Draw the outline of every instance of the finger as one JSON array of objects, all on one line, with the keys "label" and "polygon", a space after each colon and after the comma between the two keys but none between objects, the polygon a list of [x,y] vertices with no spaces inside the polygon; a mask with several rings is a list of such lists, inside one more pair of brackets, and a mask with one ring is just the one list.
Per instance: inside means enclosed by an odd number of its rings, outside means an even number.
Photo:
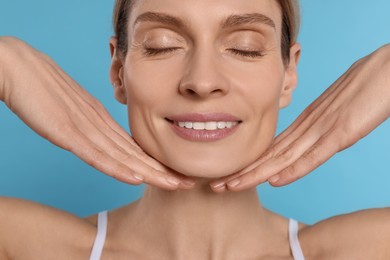
[{"label": "finger", "polygon": [[[83,107],[88,107],[94,110],[98,116],[102,118],[110,127],[113,131],[117,132],[120,136],[134,146],[134,149],[141,150],[141,149],[134,141],[128,133],[117,123],[113,119],[108,112],[101,103],[83,88],[74,80],[65,73],[54,61],[49,58],[48,61],[53,71],[55,71],[56,76],[58,76],[67,83],[67,88],[62,89],[70,96],[71,96],[77,100],[79,104],[83,104]],[[62,85],[62,82],[56,82],[60,85]],[[52,78],[57,79],[55,76]]]},{"label": "finger", "polygon": [[[69,146],[69,150],[91,166],[106,173],[108,175],[120,181],[131,184],[136,185],[144,182],[160,188],[171,190],[175,190],[179,188],[180,180],[179,180],[168,173],[164,173],[157,171],[143,162],[134,157],[130,157],[124,162],[120,162],[116,160],[102,149],[92,142],[81,133],[82,132],[73,131],[73,143]],[[148,173],[146,176],[140,173]]]},{"label": "finger", "polygon": [[[134,141],[118,124],[113,124],[114,120],[110,117],[103,107],[102,105],[100,109],[105,111],[107,114],[106,118],[111,122],[111,125],[106,121],[103,118],[98,112],[87,100],[83,98],[75,91],[71,93],[65,87],[64,92],[68,98],[64,98],[64,100],[68,106],[79,112],[79,117],[83,115],[82,121],[78,123],[78,125],[83,124],[88,131],[95,130],[91,128],[97,128],[98,131],[88,132],[91,134],[98,132],[94,137],[89,139],[96,140],[100,140],[102,134],[109,138],[123,149],[129,151],[133,152],[135,150],[134,156],[136,156],[141,160],[143,160],[153,167],[157,170],[162,170],[164,169],[161,165],[151,158],[145,154],[142,150]],[[89,99],[93,99],[87,92],[86,94]],[[96,104],[100,104],[98,101]],[[84,91],[81,87],[80,89]],[[61,84],[60,82],[57,84]]]},{"label": "finger", "polygon": [[252,171],[260,165],[274,156],[275,150],[272,146],[269,149],[261,155],[261,157],[251,164],[243,169],[233,174],[216,179],[210,182],[209,185],[211,186],[212,190],[216,192],[220,192],[227,191],[226,186],[225,188],[226,183],[227,183],[235,179]]},{"label": "finger", "polygon": [[160,186],[158,178],[165,178],[171,184],[175,185],[178,183],[181,188],[187,189],[192,187],[195,183],[192,179],[183,175],[175,174],[166,167],[162,165],[154,159],[150,157],[142,151],[141,155],[138,151],[134,151],[128,144],[118,144],[112,137],[116,133],[109,133],[112,135],[107,136],[101,128],[95,130],[92,125],[88,132],[88,138],[104,150],[106,154],[125,165],[133,171],[143,176],[144,180],[146,183],[164,188],[165,187]]},{"label": "finger", "polygon": [[[101,117],[97,114],[95,110],[83,103],[78,99],[74,102],[66,100],[68,106],[72,106],[80,110],[78,117],[77,124],[80,132],[88,133],[88,138],[99,147],[116,160],[122,162],[122,164],[126,164],[130,168],[134,167],[133,162],[128,158],[135,157],[141,162],[151,167],[156,171],[160,172],[166,172],[167,168],[162,165],[154,159],[147,155],[140,149],[135,150],[133,145],[131,145],[125,140],[115,131],[112,130]],[[191,178],[182,176],[175,178],[170,174],[166,173],[168,180],[172,181],[176,180],[180,180],[180,187],[187,189],[192,187],[195,183]],[[146,178],[147,183],[153,184],[152,178]],[[150,173],[146,170],[145,172]],[[145,179],[145,174],[143,176]]]},{"label": "finger", "polygon": [[216,179],[210,182],[209,184],[211,188],[214,192],[220,193],[226,191],[227,191],[226,183],[229,183],[235,179],[239,178],[239,177],[248,173],[252,171],[260,165],[272,155],[268,152],[249,166],[233,174]]},{"label": "finger", "polygon": [[[305,109],[291,125],[280,134],[276,137],[274,143],[277,144],[285,140],[285,138],[295,138],[303,133],[315,121],[318,117],[323,116],[324,111],[332,104],[339,94],[343,89],[342,87],[338,87],[349,82],[345,82],[351,80],[350,74],[353,73],[353,69],[350,69],[333,83],[326,91]],[[330,98],[331,94],[334,97]],[[286,143],[288,144],[292,142],[291,141]]]},{"label": "finger", "polygon": [[[187,189],[192,188],[195,182],[192,178],[177,173],[173,173],[170,169],[163,165],[153,158],[148,155],[140,149],[136,150],[125,140],[109,127],[105,123],[101,118],[98,117],[94,119],[86,118],[82,122],[92,121],[92,123],[100,122],[99,126],[98,128],[93,125],[83,127],[87,130],[89,138],[101,147],[104,147],[105,151],[112,157],[126,165],[130,168],[134,167],[132,160],[132,156],[138,159],[138,163],[143,163],[154,169],[152,173],[157,171],[160,175],[164,173],[169,180],[180,180],[179,184],[180,188]],[[146,183],[153,184],[152,178],[149,171],[144,172],[140,171],[138,173],[143,175]]]},{"label": "finger", "polygon": [[[254,170],[259,167],[267,161],[272,159],[276,156],[282,156],[282,148],[286,150],[291,149],[290,147],[286,148],[284,143],[279,143],[278,145],[272,146],[257,160],[249,166],[240,171],[236,173],[210,182],[210,185],[213,191],[217,192],[221,192],[228,191],[227,187],[227,183],[229,184],[230,188],[234,190],[234,187],[239,184],[242,185],[241,181],[239,177],[246,175],[255,174],[253,173],[259,170]],[[253,183],[253,186],[259,185],[263,182],[265,182],[260,179]],[[252,186],[248,186],[250,189]],[[234,180],[238,179],[238,181]]]},{"label": "finger", "polygon": [[[137,151],[134,155],[139,159],[155,169],[156,170],[166,172],[167,168],[146,154],[136,143],[126,131],[115,122],[101,103],[89,94],[86,90],[81,87],[49,58],[48,60],[55,72],[68,84],[69,88],[65,88],[63,89],[66,93],[75,103],[76,101],[78,107],[85,108],[83,109],[78,109],[85,114],[85,119],[91,122],[91,124],[97,124],[102,131],[101,132],[114,141],[119,146],[123,149],[132,152]],[[193,179],[185,176],[176,174],[176,177],[181,180],[180,187],[187,189],[192,187],[195,183]],[[99,136],[97,136],[97,140],[99,140]],[[53,78],[57,80],[57,77]],[[62,82],[58,82],[60,85]],[[91,121],[91,116],[93,117]]]},{"label": "finger", "polygon": [[256,168],[249,172],[227,183],[227,189],[233,191],[240,191],[252,188],[268,180],[272,176],[278,173],[292,164],[306,152],[313,144],[317,142],[321,135],[321,132],[314,128],[306,133],[300,138],[275,155],[270,159],[265,161]]},{"label": "finger", "polygon": [[[299,124],[297,124],[295,130],[287,135],[283,136],[277,138],[272,148],[274,154],[278,155],[289,150],[288,146],[289,147],[293,146],[294,143],[299,144],[299,139],[304,139],[307,137],[313,136],[317,133],[317,139],[311,139],[316,141],[324,134],[332,129],[337,121],[339,117],[337,110],[340,105],[333,103],[338,102],[334,100],[345,91],[341,87],[339,90],[334,92],[334,97],[328,97],[329,101],[324,102],[318,105],[317,110],[306,116],[303,121]],[[340,82],[345,82],[344,80]]]},{"label": "finger", "polygon": [[[317,141],[321,133],[321,129],[315,126],[311,125],[311,129],[307,130],[303,135],[299,137],[299,140],[294,136],[287,138],[282,142],[275,144],[273,143],[269,149],[255,162],[246,168],[239,172],[233,175],[228,176],[221,179],[216,180],[211,183],[215,189],[219,188],[224,183],[230,182],[235,179],[250,172],[253,174],[254,170],[262,165],[263,168],[265,163],[279,165],[279,168],[285,164],[294,159],[291,153],[295,153],[295,159],[300,153],[296,151],[304,152],[305,147],[308,147],[316,141]],[[239,182],[230,183],[231,188],[232,187]]]},{"label": "finger", "polygon": [[213,192],[218,193],[223,193],[227,191],[226,185],[227,184],[223,183],[222,184],[216,187],[211,184],[210,185],[211,188]]},{"label": "finger", "polygon": [[272,176],[269,180],[270,184],[277,187],[281,186],[286,185],[299,179],[306,175],[321,165],[325,162],[340,150],[337,140],[336,135],[333,134],[322,137],[296,161],[292,164],[280,172],[276,175]]},{"label": "finger", "polygon": [[[274,161],[275,157],[279,157],[285,161],[278,164],[279,169],[289,161],[284,158],[288,157],[290,152],[298,147],[303,147],[299,150],[303,151],[304,147],[313,144],[326,129],[326,125],[331,125],[327,121],[325,112],[320,113],[317,111],[318,116],[313,113],[308,114],[303,113],[300,118],[296,120],[292,127],[288,128],[279,138],[279,142],[275,141],[269,149],[265,152],[263,156],[254,163],[242,171],[238,173],[216,180],[211,183],[210,184],[213,190],[217,192],[224,189],[220,189],[227,183],[231,183],[228,188],[234,190],[234,186],[239,184],[242,185],[240,178],[243,175],[253,175],[255,171],[258,175],[259,169],[256,171],[253,170],[266,162],[266,161],[271,160],[271,164]],[[253,179],[252,185],[246,184],[250,187],[260,184],[265,179],[260,177]],[[325,110],[331,105],[323,103],[318,106],[322,106],[322,110]],[[321,127],[317,127],[317,125],[322,125]],[[302,141],[297,141],[298,139],[302,139]],[[246,174],[251,171],[253,173]],[[326,124],[321,122],[327,122]],[[295,146],[296,148],[290,148]],[[301,153],[297,153],[298,156]]]}]

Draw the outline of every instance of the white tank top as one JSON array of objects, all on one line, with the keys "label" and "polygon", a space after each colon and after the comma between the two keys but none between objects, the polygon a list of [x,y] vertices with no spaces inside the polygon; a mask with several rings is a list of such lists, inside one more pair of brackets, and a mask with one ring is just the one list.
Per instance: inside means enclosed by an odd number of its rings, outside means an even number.
[{"label": "white tank top", "polygon": [[[106,237],[107,229],[107,224],[108,220],[107,211],[103,211],[98,214],[97,233],[95,241],[91,253],[90,260],[100,260],[103,250]],[[294,259],[295,260],[304,260],[303,254],[298,238],[298,222],[295,220],[289,218],[289,238],[290,246]]]}]

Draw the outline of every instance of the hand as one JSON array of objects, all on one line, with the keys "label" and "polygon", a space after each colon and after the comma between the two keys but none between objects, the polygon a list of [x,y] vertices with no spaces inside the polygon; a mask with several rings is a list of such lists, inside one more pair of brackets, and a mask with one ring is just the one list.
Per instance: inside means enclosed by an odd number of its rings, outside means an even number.
[{"label": "hand", "polygon": [[255,162],[244,170],[229,176],[214,181],[209,184],[215,192],[222,192],[227,190],[238,191],[248,189],[267,181],[274,186],[282,186],[290,183],[304,176],[322,164],[338,152],[351,146],[373,130],[390,116],[390,45],[386,45],[358,61],[316,100],[296,119],[294,123],[276,138],[270,148]]},{"label": "hand", "polygon": [[114,121],[101,103],[94,98],[71,78],[51,59],[18,39],[10,37],[0,37],[0,76],[1,80],[0,91],[0,99],[30,127],[40,135],[56,145],[73,153],[93,167],[123,182],[136,185],[144,182],[156,186],[170,190],[181,188],[186,189],[193,187],[193,179],[174,173],[142,151],[129,134]]}]

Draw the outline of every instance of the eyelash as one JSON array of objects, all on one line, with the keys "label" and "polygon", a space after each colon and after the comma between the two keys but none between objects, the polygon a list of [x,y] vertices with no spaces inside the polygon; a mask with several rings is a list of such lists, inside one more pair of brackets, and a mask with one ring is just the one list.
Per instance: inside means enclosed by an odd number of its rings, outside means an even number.
[{"label": "eyelash", "polygon": [[167,53],[180,49],[179,47],[171,47],[169,48],[145,48],[144,50],[144,54],[147,56],[154,56]]},{"label": "eyelash", "polygon": [[263,52],[259,51],[247,51],[231,48],[233,49],[227,49],[231,52],[236,55],[238,55],[246,57],[255,58],[262,57],[264,56]]},{"label": "eyelash", "polygon": [[[169,53],[176,50],[181,49],[178,47],[172,47],[168,48],[145,48],[144,50],[144,54],[147,56],[154,56]],[[254,58],[262,57],[264,56],[263,52],[259,51],[246,51],[232,48],[227,50],[233,53],[233,54],[238,55],[245,57]]]}]

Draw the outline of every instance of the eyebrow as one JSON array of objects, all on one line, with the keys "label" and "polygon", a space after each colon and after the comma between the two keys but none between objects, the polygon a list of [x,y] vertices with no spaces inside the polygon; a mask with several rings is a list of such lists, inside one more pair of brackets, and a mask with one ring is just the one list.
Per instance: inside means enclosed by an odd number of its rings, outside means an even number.
[{"label": "eyebrow", "polygon": [[133,27],[137,24],[141,22],[156,22],[161,23],[167,25],[169,25],[180,28],[184,28],[187,27],[183,21],[181,19],[165,14],[153,12],[145,12],[137,17],[133,25]]},{"label": "eyebrow", "polygon": [[[257,13],[247,13],[249,14],[232,15],[228,16],[221,24],[221,27],[224,28],[234,27],[249,24],[264,24],[269,26],[275,29],[276,27],[275,23],[272,19],[267,16],[263,14]],[[188,28],[187,24],[180,19],[173,16],[161,13],[153,12],[145,12],[137,17],[134,22],[133,27],[137,24],[141,22],[155,22],[180,28]]]},{"label": "eyebrow", "polygon": [[272,19],[267,16],[263,14],[257,13],[247,13],[249,14],[231,15],[222,23],[222,28],[234,27],[237,26],[249,24],[264,24],[269,26],[275,29],[276,27],[275,23]]}]

